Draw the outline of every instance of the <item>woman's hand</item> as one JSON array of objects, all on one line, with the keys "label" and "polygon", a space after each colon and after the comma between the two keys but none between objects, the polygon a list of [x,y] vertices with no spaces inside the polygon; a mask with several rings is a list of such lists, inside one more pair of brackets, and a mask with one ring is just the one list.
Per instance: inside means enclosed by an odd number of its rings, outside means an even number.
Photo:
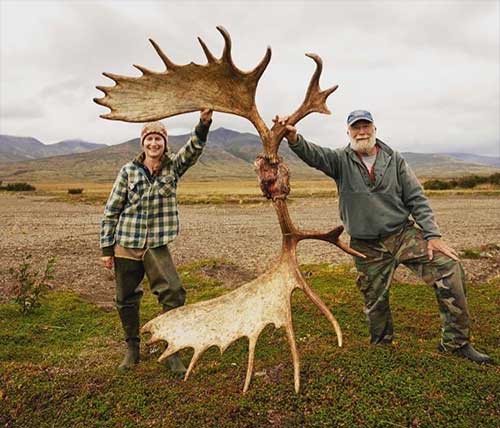
[{"label": "woman's hand", "polygon": [[113,269],[114,265],[114,257],[112,256],[102,256],[101,259],[105,268],[110,270]]},{"label": "woman's hand", "polygon": [[212,119],[213,110],[209,109],[204,109],[200,111],[200,118],[202,122],[206,125],[209,125]]}]

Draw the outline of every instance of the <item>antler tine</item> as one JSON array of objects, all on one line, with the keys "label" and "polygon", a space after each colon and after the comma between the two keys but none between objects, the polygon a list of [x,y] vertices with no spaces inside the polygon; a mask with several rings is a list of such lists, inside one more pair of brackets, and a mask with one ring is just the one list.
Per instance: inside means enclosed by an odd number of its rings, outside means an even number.
[{"label": "antler tine", "polygon": [[322,60],[317,54],[311,53],[307,53],[304,55],[314,60],[316,64],[316,68],[311,78],[306,95],[306,99],[310,97],[314,91],[319,93],[319,79],[322,72],[323,65]]},{"label": "antler tine", "polygon": [[167,56],[161,49],[157,43],[152,39],[148,39],[162,60],[165,65],[167,70],[171,69],[172,70],[178,68],[179,66],[172,62]]},{"label": "antler tine", "polygon": [[351,255],[363,258],[366,258],[366,256],[350,247],[339,239],[337,239],[333,244],[343,251]]},{"label": "antler tine", "polygon": [[207,60],[209,64],[214,63],[217,61],[216,57],[214,56],[205,43],[199,36],[198,38],[197,38],[207,58]]},{"label": "antler tine", "polygon": [[150,75],[155,74],[155,72],[144,67],[140,65],[134,64],[133,63],[133,67],[134,67],[140,71],[141,71],[143,75]]},{"label": "antler tine", "polygon": [[[222,55],[222,61],[228,64],[231,69],[237,73],[241,75],[245,75],[251,76],[254,80],[256,76],[257,80],[262,73],[254,75],[251,74],[255,71],[255,69],[250,72],[246,72],[237,67],[233,61],[231,52],[232,48],[232,43],[231,38],[228,31],[222,26],[216,26],[217,30],[222,34],[225,43]],[[264,59],[258,64],[257,68],[261,66],[261,63],[266,61],[267,56],[267,51]],[[267,61],[262,72],[264,71],[266,66],[269,61]]]},{"label": "antler tine", "polygon": [[[110,87],[108,87],[100,85],[95,87],[97,88],[96,89],[100,90],[101,91],[105,94],[107,94],[107,91],[112,88]],[[100,98],[96,98],[94,99],[98,99]]]},{"label": "antler tine", "polygon": [[107,103],[105,98],[95,98],[92,100],[96,103],[105,107],[108,107]]},{"label": "antler tine", "polygon": [[[326,105],[326,100],[330,94],[334,92],[338,87],[338,84],[323,91],[320,90],[319,79],[322,72],[322,60],[317,54],[307,53],[306,56],[314,60],[316,64],[316,68],[310,80],[305,98],[300,106],[288,119],[287,124],[294,125],[310,113],[315,112],[327,114],[332,114]],[[286,132],[285,126],[276,122],[271,129],[272,133],[276,136],[276,143],[279,147],[279,143],[283,138]],[[275,149],[277,152],[277,147]]]},{"label": "antler tine", "polygon": [[269,45],[266,50],[266,52],[263,58],[260,62],[250,73],[251,74],[255,75],[256,80],[258,81],[266,69],[271,59],[272,53],[271,47]]},{"label": "antler tine", "polygon": [[344,226],[339,226],[326,233],[321,233],[321,232],[301,230],[296,232],[297,238],[298,240],[309,239],[315,239],[324,241],[329,242],[333,244],[343,251],[350,255],[365,258],[365,255],[355,250],[340,240],[340,236],[344,230]]},{"label": "antler tine", "polygon": [[[258,81],[265,70],[270,61],[272,52],[270,47],[268,46],[265,54],[263,58],[255,68],[249,72],[245,72],[238,68],[234,63],[231,52],[232,46],[232,41],[230,36],[227,30],[222,26],[216,26],[217,30],[220,32],[223,37],[225,42],[224,49],[222,55],[222,60],[229,64],[231,67],[239,73],[246,75],[250,75],[256,81]],[[204,43],[200,40],[201,45],[205,51]]]},{"label": "antler tine", "polygon": [[135,78],[133,78],[126,76],[114,74],[113,73],[103,72],[102,74],[106,77],[114,81],[117,85],[121,82],[127,81],[131,81]]},{"label": "antler tine", "polygon": [[[255,104],[255,94],[259,80],[270,61],[271,53],[270,47],[257,66],[249,71],[240,70],[234,63],[231,54],[232,44],[230,34],[223,26],[216,26],[225,41],[221,58],[214,55],[203,40],[198,36],[198,40],[206,56],[208,64],[200,65],[193,62],[182,65],[175,64],[153,39],[148,39],[167,68],[159,72],[150,70],[140,65],[133,65],[143,73],[140,77],[130,77],[114,75],[108,73],[104,75],[115,81],[116,85],[106,90],[104,98],[95,102],[109,108],[111,112],[100,116],[107,119],[131,122],[144,122],[161,119],[206,108],[243,117],[250,121],[255,127],[263,140],[269,137],[269,129],[262,119]],[[186,84],[190,84],[187,91]]]},{"label": "antler tine", "polygon": [[325,233],[315,231],[311,231],[303,230],[297,232],[297,240],[308,239],[316,239],[321,240],[335,244],[340,236],[344,231],[344,227],[341,225]]},{"label": "antler tine", "polygon": [[343,342],[342,332],[339,324],[337,320],[333,315],[324,302],[320,299],[303,278],[301,279],[302,285],[302,289],[307,296],[320,310],[331,323],[337,336],[337,342],[339,347],[341,347]]},{"label": "antler tine", "polygon": [[254,364],[255,350],[256,344],[256,340],[253,336],[249,338],[248,353],[248,360],[246,376],[243,391],[244,393],[247,392],[249,386],[251,381]]},{"label": "antler tine", "polygon": [[314,60],[316,64],[316,68],[310,80],[304,101],[301,105],[290,117],[288,123],[293,125],[310,113],[315,112],[327,114],[331,114],[326,104],[327,97],[337,89],[339,85],[336,85],[323,91],[320,90],[319,79],[321,75],[323,66],[321,58],[317,54],[311,53],[307,53],[306,56]]},{"label": "antler tine", "polygon": [[292,324],[291,319],[291,313],[289,321],[285,327],[287,337],[290,347],[292,356],[292,360],[294,372],[294,384],[295,392],[298,393],[300,386],[300,363],[298,351],[294,333]]},{"label": "antler tine", "polygon": [[229,34],[227,30],[222,26],[216,26],[217,30],[220,32],[224,39],[225,43],[223,52],[222,57],[224,59],[229,63],[234,66],[234,65],[231,54],[232,42]]},{"label": "antler tine", "polygon": [[[100,105],[111,109],[108,102],[109,98],[107,97],[108,91],[112,87],[96,86],[96,90],[97,89],[103,92],[105,96],[101,98],[97,98],[97,97],[93,98],[94,102]],[[101,114],[100,117],[103,118],[107,118],[107,115],[112,113],[110,112],[111,113]]]},{"label": "antler tine", "polygon": [[323,102],[321,106],[323,110],[318,112],[326,114],[332,114],[326,105],[326,101],[327,97],[337,89],[339,85],[336,85],[323,91],[320,90],[319,79],[322,72],[323,65],[322,60],[317,54],[312,53],[304,54],[309,57],[315,61],[317,66],[315,71],[312,77],[306,95],[306,99],[315,95],[313,94],[317,92]]}]

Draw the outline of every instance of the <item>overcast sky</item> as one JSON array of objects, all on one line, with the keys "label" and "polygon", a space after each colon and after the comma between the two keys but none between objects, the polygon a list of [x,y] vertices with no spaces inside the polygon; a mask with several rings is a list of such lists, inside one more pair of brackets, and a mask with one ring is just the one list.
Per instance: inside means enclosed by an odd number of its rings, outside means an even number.
[{"label": "overcast sky", "polygon": [[[326,146],[343,146],[346,142],[345,116],[353,109],[368,109],[373,113],[378,129],[378,137],[400,151],[429,152],[455,151],[500,156],[500,1],[417,1],[252,1],[184,2],[168,1],[54,1],[0,0],[0,44],[0,134],[36,137],[44,143],[54,143],[65,139],[78,138],[97,143],[116,144],[137,136],[142,125],[100,119],[109,110],[92,102],[92,98],[102,96],[95,85],[110,85],[111,81],[100,74],[104,71],[134,76],[140,73],[130,65],[135,63],[160,71],[165,67],[146,39],[154,38],[175,63],[206,62],[196,37],[201,36],[216,55],[220,55],[224,42],[215,27],[222,24],[232,35],[234,61],[242,69],[251,69],[260,61],[268,44],[273,49],[272,59],[257,88],[257,107],[269,126],[273,115],[291,113],[301,102],[315,65],[303,53],[314,52],[323,57],[322,89],[338,83],[339,89],[327,100],[332,116],[312,114],[298,124],[299,130],[306,138]],[[213,126],[257,133],[244,118],[215,112]],[[187,133],[195,123],[198,115],[192,113],[164,120],[172,134]]]}]

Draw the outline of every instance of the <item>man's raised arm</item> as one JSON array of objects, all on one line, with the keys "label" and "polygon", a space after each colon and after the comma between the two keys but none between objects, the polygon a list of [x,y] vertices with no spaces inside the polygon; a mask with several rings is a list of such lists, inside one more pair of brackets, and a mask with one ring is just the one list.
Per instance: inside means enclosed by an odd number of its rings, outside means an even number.
[{"label": "man's raised arm", "polygon": [[285,137],[288,141],[290,149],[301,159],[310,166],[321,171],[330,177],[336,179],[338,175],[338,155],[335,150],[328,148],[322,147],[313,143],[306,141],[303,136],[297,133],[297,129],[293,126],[286,123],[288,116],[282,117],[276,116],[273,121],[285,126],[287,131]]}]

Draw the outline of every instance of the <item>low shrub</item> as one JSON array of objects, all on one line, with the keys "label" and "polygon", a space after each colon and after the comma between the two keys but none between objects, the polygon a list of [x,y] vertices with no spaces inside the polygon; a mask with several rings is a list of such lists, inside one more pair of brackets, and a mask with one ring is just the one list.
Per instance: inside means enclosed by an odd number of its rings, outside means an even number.
[{"label": "low shrub", "polygon": [[32,191],[36,190],[36,188],[30,184],[25,182],[19,182],[17,183],[8,183],[4,188],[8,191]]},{"label": "low shrub", "polygon": [[14,302],[19,305],[20,312],[23,314],[28,314],[41,305],[41,300],[46,293],[51,287],[48,282],[53,278],[53,274],[55,263],[55,257],[49,258],[43,272],[34,271],[31,262],[32,255],[27,254],[20,265],[16,268],[11,268],[10,272],[18,282],[15,294]]},{"label": "low shrub", "polygon": [[475,249],[465,249],[461,251],[461,257],[467,259],[480,259],[481,257],[481,253],[479,250]]},{"label": "low shrub", "polygon": [[68,189],[68,194],[82,194],[84,189],[82,188],[72,188]]},{"label": "low shrub", "polygon": [[486,183],[489,181],[489,177],[483,176],[472,175],[468,176],[465,176],[457,179],[457,183],[458,187],[465,188],[473,188],[477,185]]},{"label": "low shrub", "polygon": [[446,181],[442,180],[434,179],[433,180],[429,180],[424,183],[423,187],[427,190],[445,190],[450,189],[454,187],[451,182]]},{"label": "low shrub", "polygon": [[488,177],[489,181],[491,184],[500,185],[500,173],[494,173]]}]

